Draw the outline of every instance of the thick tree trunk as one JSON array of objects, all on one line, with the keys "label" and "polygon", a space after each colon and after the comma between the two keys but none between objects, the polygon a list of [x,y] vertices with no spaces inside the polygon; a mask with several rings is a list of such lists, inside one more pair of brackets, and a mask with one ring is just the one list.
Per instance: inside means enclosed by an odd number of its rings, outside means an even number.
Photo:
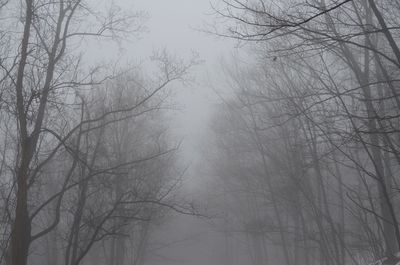
[{"label": "thick tree trunk", "polygon": [[21,56],[18,67],[17,77],[15,91],[16,89],[16,103],[19,126],[20,151],[20,159],[17,165],[17,188],[15,216],[11,237],[11,265],[26,265],[27,263],[31,233],[31,227],[28,209],[28,174],[30,162],[32,158],[32,152],[33,148],[32,143],[27,131],[26,117],[24,105],[23,87],[24,73],[28,55],[28,49],[33,12],[33,0],[26,0],[26,6],[24,30],[21,45]]},{"label": "thick tree trunk", "polygon": [[14,224],[12,232],[11,245],[11,265],[26,265],[28,256],[30,242],[31,230],[30,218],[29,218],[27,202],[27,173],[26,166],[28,165],[23,165],[21,169],[18,174],[18,182],[17,201]]}]

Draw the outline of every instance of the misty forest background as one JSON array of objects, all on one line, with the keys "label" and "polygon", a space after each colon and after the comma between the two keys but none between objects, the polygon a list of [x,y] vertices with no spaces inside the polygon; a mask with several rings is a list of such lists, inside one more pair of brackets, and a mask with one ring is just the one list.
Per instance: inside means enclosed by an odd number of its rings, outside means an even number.
[{"label": "misty forest background", "polygon": [[[399,264],[400,260],[400,0],[214,0],[207,4],[207,16],[201,25],[183,25],[225,50],[210,63],[195,48],[191,54],[165,49],[154,40],[147,41],[152,56],[130,56],[128,51],[149,34],[148,22],[153,9],[127,8],[124,1],[63,0],[0,0],[0,265],[155,265],[159,264],[228,265],[332,265]],[[164,11],[167,18],[185,14],[189,2],[172,1]],[[170,35],[165,33],[161,38],[185,43],[186,34]],[[159,19],[157,23],[173,28],[178,26]],[[197,108],[185,112],[185,107],[197,101]],[[185,127],[196,139],[185,137]],[[187,113],[183,122],[177,122],[182,113]],[[203,97],[191,89],[203,91]]]}]

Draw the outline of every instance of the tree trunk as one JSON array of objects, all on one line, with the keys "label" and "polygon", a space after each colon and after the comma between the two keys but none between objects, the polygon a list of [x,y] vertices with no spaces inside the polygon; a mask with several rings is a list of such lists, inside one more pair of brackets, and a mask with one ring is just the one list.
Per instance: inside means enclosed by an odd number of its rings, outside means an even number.
[{"label": "tree trunk", "polygon": [[26,265],[28,256],[30,242],[31,232],[31,227],[27,203],[28,199],[27,192],[27,168],[28,166],[26,161],[23,157],[23,163],[18,174],[18,180],[17,203],[16,207],[14,224],[12,232],[11,245],[11,265]]}]

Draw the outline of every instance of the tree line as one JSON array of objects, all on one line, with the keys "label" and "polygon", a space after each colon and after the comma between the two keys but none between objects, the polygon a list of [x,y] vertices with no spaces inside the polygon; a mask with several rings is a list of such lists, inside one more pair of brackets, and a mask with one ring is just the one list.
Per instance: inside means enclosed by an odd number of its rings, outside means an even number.
[{"label": "tree line", "polygon": [[152,58],[153,68],[151,75],[142,67],[113,63],[90,66],[83,55],[84,43],[108,41],[121,43],[142,32],[145,16],[142,12],[130,12],[112,3],[99,4],[95,1],[73,0],[29,0],[23,1],[1,0],[0,5],[0,131],[0,178],[1,210],[0,263],[14,265],[39,264],[62,264],[67,265],[90,264],[144,264],[152,228],[164,219],[168,210],[186,214],[194,214],[193,208],[176,199],[182,171],[175,162],[180,143],[171,141],[164,110],[170,108],[168,87],[175,82],[184,79],[193,63],[181,61],[164,51],[156,52]]},{"label": "tree line", "polygon": [[246,47],[246,52],[230,60],[223,67],[231,94],[220,92],[222,102],[215,107],[211,153],[209,159],[213,173],[219,176],[219,182],[227,194],[224,203],[228,210],[221,224],[232,243],[243,237],[251,264],[283,264],[287,265],[314,264],[334,265],[353,264],[397,264],[400,242],[399,211],[400,119],[399,83],[400,63],[399,32],[400,1],[360,0],[263,1],[223,0],[214,6],[216,17],[229,23],[216,25],[211,30],[214,34],[235,39]]}]

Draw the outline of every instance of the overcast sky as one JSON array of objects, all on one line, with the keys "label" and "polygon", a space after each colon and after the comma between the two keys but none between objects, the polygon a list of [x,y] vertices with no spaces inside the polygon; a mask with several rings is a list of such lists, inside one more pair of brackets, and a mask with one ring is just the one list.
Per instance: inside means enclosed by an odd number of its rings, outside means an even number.
[{"label": "overcast sky", "polygon": [[[195,30],[202,28],[205,22],[210,22],[213,18],[211,14],[212,12],[209,0],[134,0],[131,5],[149,12],[150,19],[146,24],[149,30],[137,44],[135,53],[145,54],[149,54],[155,49],[166,47],[170,52],[178,54],[181,56],[190,56],[192,51],[198,52],[200,57],[205,62],[195,69],[196,82],[190,87],[185,87],[180,95],[184,99],[183,102],[189,108],[186,122],[191,123],[190,121],[198,119],[205,113],[209,102],[209,96],[213,96],[206,81],[207,77],[214,78],[215,73],[219,71],[219,62],[221,57],[225,56],[231,52],[233,46],[232,42],[226,39],[219,39],[214,36]],[[130,0],[120,0],[125,2]]]},{"label": "overcast sky", "polygon": [[[185,138],[183,148],[185,153],[185,157],[195,164],[199,154],[197,152],[199,141],[204,135],[210,112],[210,107],[217,97],[210,87],[209,81],[215,86],[221,86],[216,79],[221,73],[219,68],[221,57],[228,56],[232,52],[234,45],[233,41],[212,36],[198,30],[204,28],[205,23],[211,23],[213,18],[210,0],[118,0],[127,8],[143,10],[150,16],[146,24],[147,30],[138,41],[134,41],[130,46],[129,43],[126,51],[133,59],[151,55],[152,51],[165,47],[169,52],[184,57],[192,56],[193,51],[199,54],[200,59],[205,62],[194,68],[192,72],[196,81],[186,86],[177,85],[177,90],[175,98],[182,108],[182,112],[178,114],[176,118],[178,134]],[[199,180],[190,179],[193,183]]]},{"label": "overcast sky", "polygon": [[163,46],[174,52],[184,53],[189,54],[191,50],[198,51],[203,58],[209,61],[218,56],[227,49],[227,44],[226,40],[217,40],[216,38],[192,29],[194,28],[201,28],[204,22],[209,22],[212,18],[211,13],[210,0],[136,0],[132,1],[128,0],[118,0],[121,1],[130,2],[133,7],[147,11],[151,17],[147,24],[149,31],[144,37],[140,44],[145,44],[145,47],[159,48],[157,46]]},{"label": "overcast sky", "polygon": [[[211,23],[214,18],[210,0],[114,0],[115,4],[132,11],[142,10],[148,14],[148,18],[145,23],[146,31],[140,35],[139,39],[135,38],[122,44],[122,49],[117,49],[115,44],[102,44],[95,42],[90,44],[91,48],[86,51],[87,56],[97,61],[105,61],[119,58],[123,61],[136,63],[147,59],[151,56],[154,50],[166,49],[170,53],[185,58],[193,57],[193,51],[198,54],[203,63],[195,67],[191,73],[195,81],[188,85],[174,84],[174,99],[182,110],[176,113],[173,124],[178,137],[184,138],[183,150],[189,162],[196,162],[198,153],[196,151],[199,139],[203,136],[210,112],[210,107],[217,97],[210,87],[210,83],[220,88],[221,82],[215,79],[221,77],[220,62],[223,56],[229,56],[234,48],[234,42],[227,39],[222,39],[200,31],[199,29],[204,29],[206,23]],[[109,0],[92,0],[94,5],[110,5]],[[219,0],[211,0],[215,3]]]}]

